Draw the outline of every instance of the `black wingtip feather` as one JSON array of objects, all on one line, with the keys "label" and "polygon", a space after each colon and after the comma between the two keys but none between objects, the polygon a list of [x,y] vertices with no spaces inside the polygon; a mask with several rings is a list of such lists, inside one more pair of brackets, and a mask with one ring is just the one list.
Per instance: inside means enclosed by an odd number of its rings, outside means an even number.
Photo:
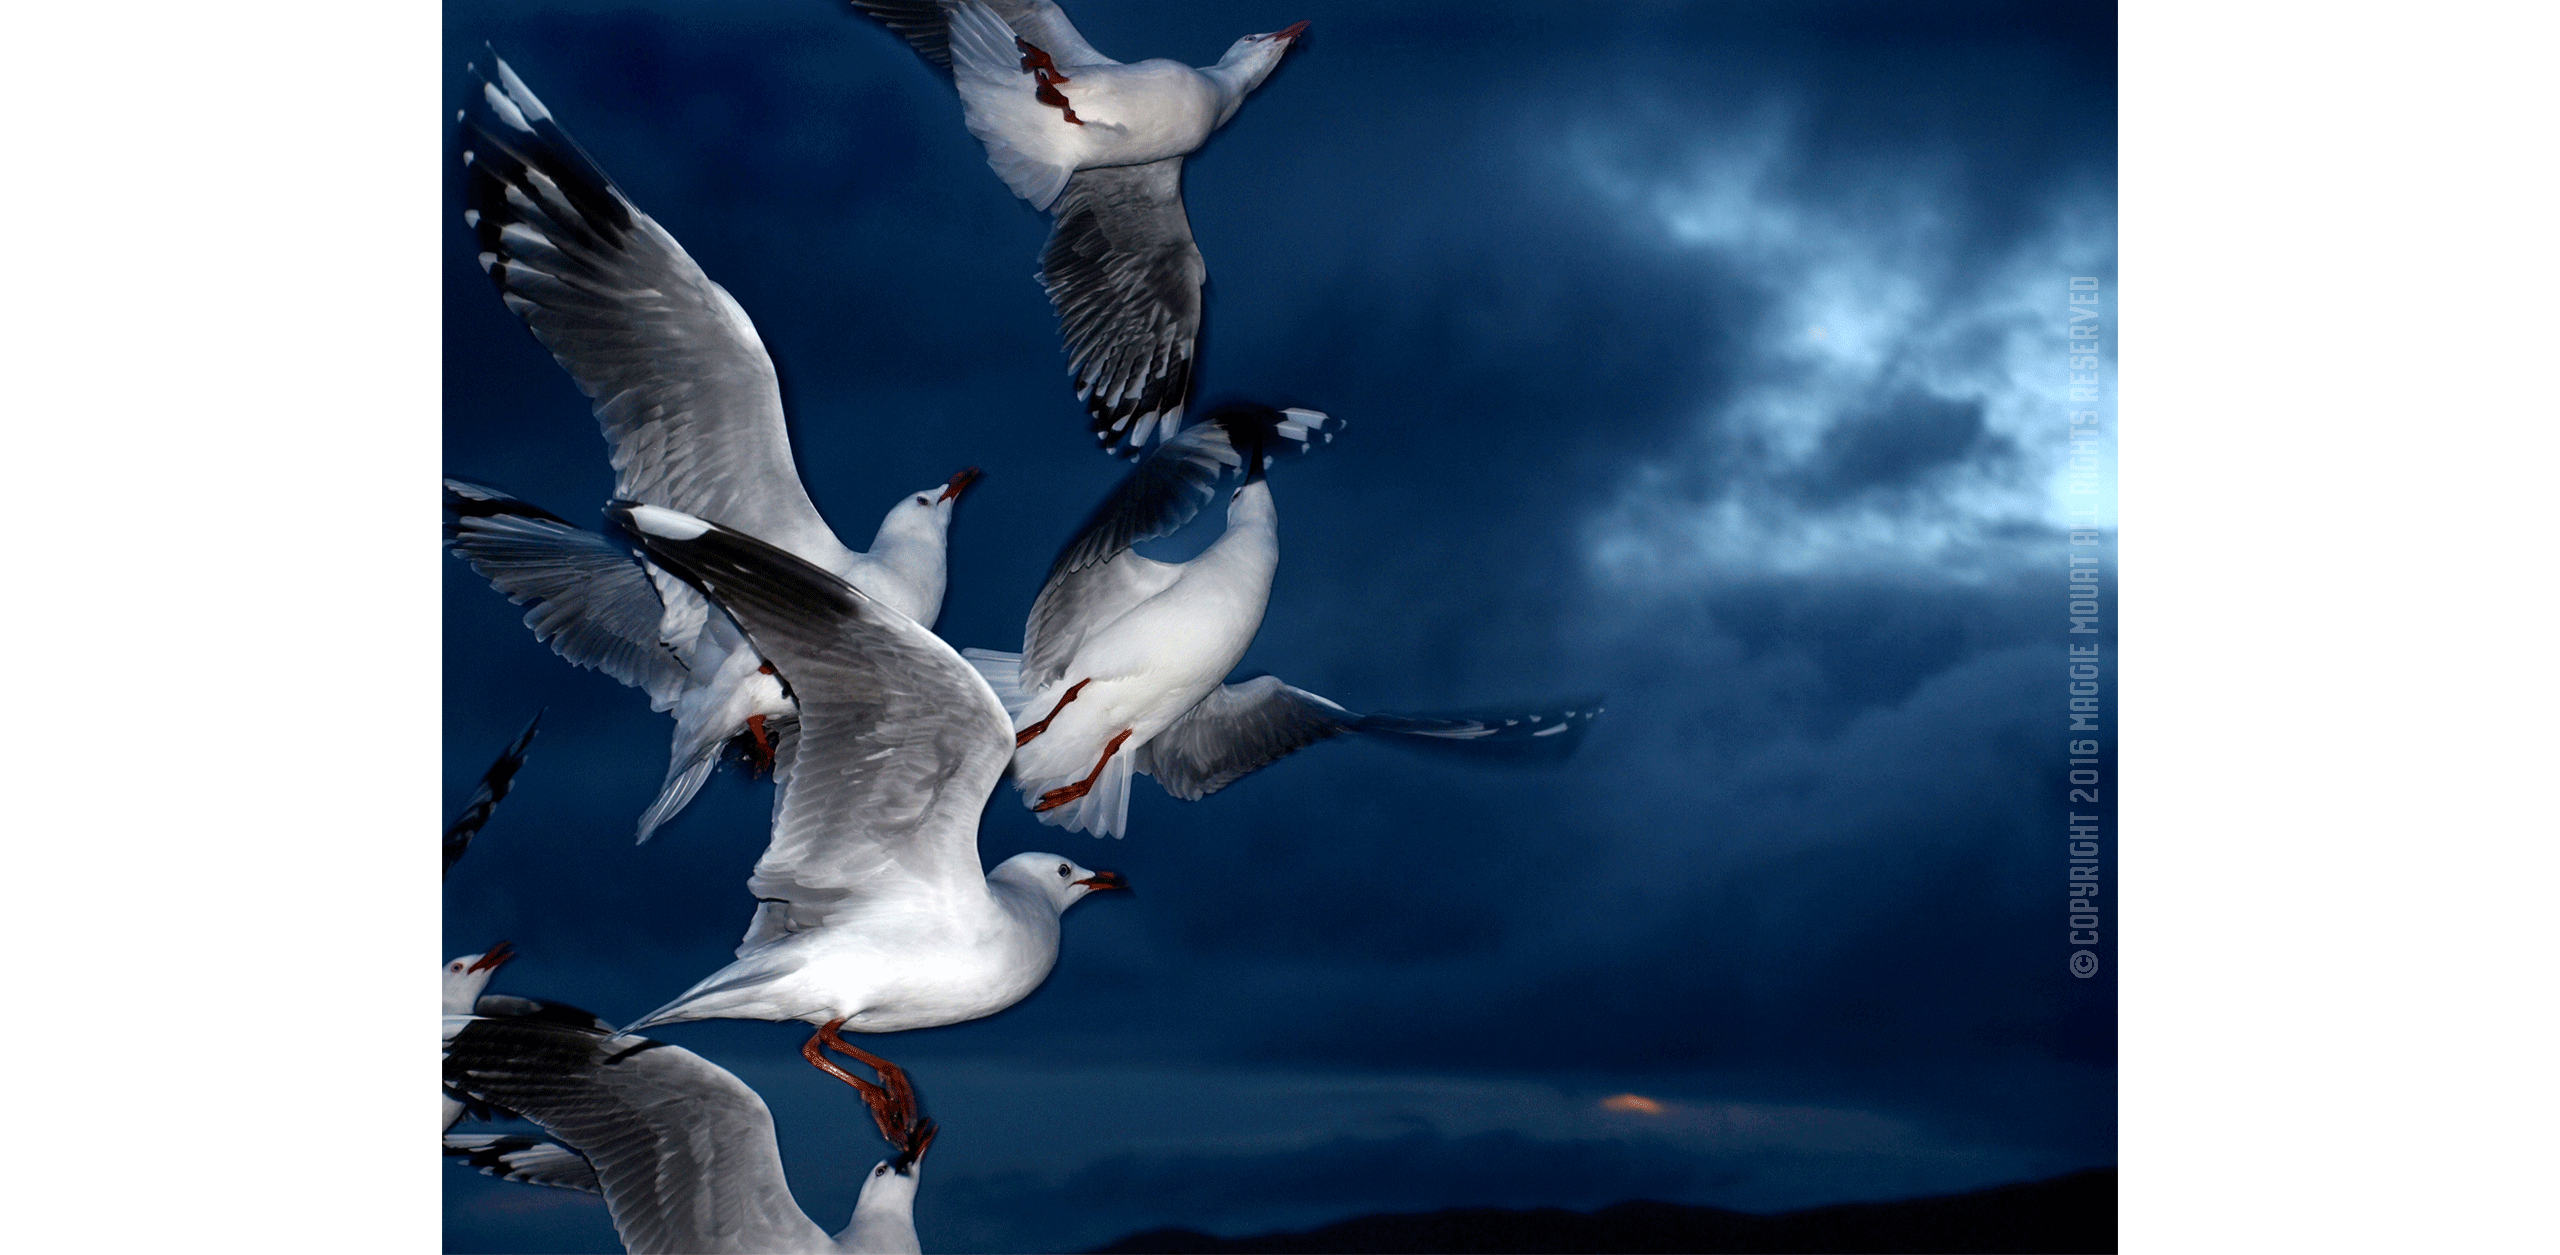
[{"label": "black wingtip feather", "polygon": [[517,737],[485,772],[475,793],[463,811],[446,830],[443,840],[443,864],[446,875],[466,851],[473,838],[492,816],[496,807],[511,792],[514,778],[529,757],[529,749],[546,710],[538,712]]},{"label": "black wingtip feather", "polygon": [[733,617],[779,671],[781,666],[766,645],[781,640],[820,646],[834,638],[833,623],[887,612],[839,577],[784,550],[712,523],[696,537],[677,539],[649,534],[634,524],[632,513],[639,503],[616,501],[606,510],[611,525],[658,564],[698,588]]},{"label": "black wingtip feather", "polygon": [[1590,726],[1605,709],[1605,697],[1591,696],[1538,705],[1414,715],[1379,713],[1364,715],[1350,725],[1350,731],[1383,738],[1400,747],[1475,761],[1520,764],[1560,763],[1574,754]]},{"label": "black wingtip feather", "polygon": [[[551,223],[560,230],[591,232],[600,248],[617,248],[635,223],[628,201],[595,161],[553,118],[525,116],[530,133],[506,121],[488,96],[507,94],[496,78],[473,67],[480,90],[472,92],[462,113],[462,142],[470,155],[465,192],[465,206],[478,215],[474,228],[480,251],[496,258],[488,267],[493,281],[505,291],[511,249],[502,235],[506,226],[527,221],[527,210],[508,199],[510,187],[536,205],[546,204],[530,177],[536,171],[555,186],[579,220]],[[513,71],[492,53],[493,64],[506,74]]]},{"label": "black wingtip feather", "polygon": [[563,517],[490,486],[471,481],[448,478],[444,480],[444,508],[451,520],[508,516],[528,517],[568,526],[575,526]]}]

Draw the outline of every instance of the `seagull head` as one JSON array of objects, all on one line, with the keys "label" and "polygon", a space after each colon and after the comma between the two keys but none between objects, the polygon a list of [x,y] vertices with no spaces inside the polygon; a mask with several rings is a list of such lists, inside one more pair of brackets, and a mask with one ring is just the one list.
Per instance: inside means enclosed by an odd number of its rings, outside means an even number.
[{"label": "seagull head", "polygon": [[978,468],[970,467],[957,472],[943,484],[911,493],[891,509],[882,524],[880,539],[927,540],[939,545],[946,538],[954,507],[961,494],[982,475]]},{"label": "seagull head", "polygon": [[451,959],[443,968],[443,1009],[445,1014],[466,1015],[472,1013],[477,1000],[499,968],[515,956],[508,942],[502,941],[486,952]]},{"label": "seagull head", "polygon": [[1285,29],[1267,33],[1246,35],[1235,42],[1208,75],[1233,93],[1220,116],[1221,125],[1243,97],[1258,88],[1286,54],[1311,26],[1310,21],[1301,21]]},{"label": "seagull head", "polygon": [[[910,1227],[913,1207],[919,1184],[920,1161],[936,1130],[930,1120],[921,1125],[921,1136],[913,1141],[896,1158],[876,1162],[865,1180],[856,1203],[853,1220],[858,1228],[868,1216],[888,1219],[895,1228],[901,1221]],[[895,1249],[884,1247],[870,1247],[866,1249]]]},{"label": "seagull head", "polygon": [[1046,899],[1061,913],[1091,893],[1106,890],[1129,890],[1128,882],[1118,873],[1088,869],[1061,855],[1034,852],[1017,855],[1005,861],[989,877],[990,881],[1001,880],[1028,888]]}]

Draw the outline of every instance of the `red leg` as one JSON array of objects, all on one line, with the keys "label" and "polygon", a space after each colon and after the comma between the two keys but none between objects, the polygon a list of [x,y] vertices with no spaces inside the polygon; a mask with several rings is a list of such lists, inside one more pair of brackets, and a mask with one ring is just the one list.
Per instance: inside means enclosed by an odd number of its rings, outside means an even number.
[{"label": "red leg", "polygon": [[911,1082],[902,1068],[847,1042],[833,1031],[832,1025],[820,1030],[817,1040],[827,1047],[852,1057],[871,1067],[880,1075],[882,1085],[863,1091],[884,1137],[894,1145],[905,1146],[913,1133],[920,1114],[920,1106]]},{"label": "red leg", "polygon": [[766,716],[758,714],[747,717],[746,726],[754,741],[755,751],[752,757],[752,766],[757,773],[769,773],[773,768],[775,761],[774,746],[765,729]]},{"label": "red leg", "polygon": [[1085,779],[1075,784],[1051,790],[1043,794],[1041,801],[1032,808],[1037,812],[1044,812],[1086,796],[1106,765],[1135,729],[1124,729],[1111,740],[1094,768]]},{"label": "red leg", "polygon": [[853,1075],[825,1057],[821,1050],[821,1043],[833,1038],[835,1031],[844,1021],[844,1017],[838,1017],[820,1028],[815,1036],[802,1047],[802,1054],[806,1060],[816,1067],[853,1087],[873,1110],[876,1120],[882,1104],[888,1101],[888,1094],[883,1088]]},{"label": "red leg", "polygon": [[1043,733],[1065,705],[1075,700],[1082,688],[1091,682],[1089,677],[1076,683],[1062,696],[1046,717],[1018,733],[1016,743],[1018,748]]},{"label": "red leg", "polygon": [[[921,1119],[921,1106],[912,1083],[902,1068],[843,1039],[836,1031],[844,1021],[840,1018],[820,1028],[803,1054],[813,1054],[820,1045],[853,1057],[876,1070],[883,1084],[876,1086],[856,1082],[884,1138],[905,1152],[909,1160],[920,1157],[936,1131],[931,1121]],[[829,1064],[821,1064],[841,1077],[848,1076]]]}]

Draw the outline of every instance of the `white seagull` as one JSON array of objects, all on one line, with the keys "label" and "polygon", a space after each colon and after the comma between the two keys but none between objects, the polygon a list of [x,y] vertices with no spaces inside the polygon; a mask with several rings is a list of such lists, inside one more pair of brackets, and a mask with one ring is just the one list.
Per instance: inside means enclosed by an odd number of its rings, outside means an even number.
[{"label": "white seagull", "polygon": [[1117,873],[1093,872],[1055,854],[1024,853],[983,872],[976,847],[979,818],[1013,751],[1011,724],[989,685],[947,643],[830,573],[750,536],[669,509],[623,503],[610,511],[656,564],[694,583],[731,615],[798,701],[798,723],[783,734],[772,837],[749,882],[757,913],[734,961],[624,1031],[710,1018],[802,1020],[820,1027],[801,1052],[809,1062],[874,1097],[862,1082],[824,1058],[822,1046],[883,1066],[841,1040],[839,1030],[878,1034],[957,1023],[999,1012],[1035,990],[1057,961],[1061,913],[1093,891],[1126,887]]},{"label": "white seagull", "polygon": [[[1194,801],[1299,748],[1344,732],[1520,750],[1566,751],[1598,710],[1597,701],[1561,711],[1490,716],[1363,715],[1267,675],[1225,685],[1259,629],[1277,565],[1276,510],[1264,472],[1275,450],[1306,447],[1319,432],[1329,441],[1340,424],[1313,410],[1227,405],[1145,456],[1061,552],[1028,616],[1022,654],[965,650],[1006,704],[1017,732],[1012,772],[1025,803],[1045,822],[1102,836],[1124,834],[1131,774],[1152,774],[1173,797]],[[1187,563],[1162,562],[1129,551],[1132,544],[1168,533],[1189,522],[1229,471],[1242,471],[1219,539]]]},{"label": "white seagull", "polygon": [[1154,434],[1169,438],[1178,430],[1189,389],[1206,272],[1181,199],[1182,161],[1228,121],[1308,28],[1309,22],[1239,39],[1215,65],[1198,69],[1160,58],[1125,65],[1092,48],[1051,0],[849,0],[953,75],[969,130],[985,144],[990,166],[1017,195],[1055,218],[1042,258],[1041,277],[1060,322],[1074,384],[1102,449],[1136,453]]},{"label": "white seagull", "polygon": [[891,1072],[890,1097],[873,1112],[897,1154],[872,1166],[846,1228],[830,1238],[794,1201],[781,1163],[770,1110],[758,1095],[731,1073],[684,1049],[664,1042],[566,1026],[505,1020],[448,1018],[445,1035],[445,1084],[472,1097],[521,1114],[590,1161],[620,1240],[634,1253],[760,1252],[920,1253],[912,1215],[921,1162],[937,1130],[920,1116],[912,1089]]},{"label": "white seagull", "polygon": [[[846,548],[817,512],[795,470],[773,365],[744,310],[697,266],[670,234],[630,202],[502,60],[464,112],[467,220],[478,236],[478,258],[507,304],[588,394],[610,449],[617,498],[673,507],[746,532],[818,565],[928,628],[938,617],[946,582],[946,539],[955,500],[978,474],[974,467],[902,498],[886,515],[867,553]],[[606,539],[494,490],[448,480],[452,549],[512,600],[529,606],[526,624],[565,658],[641,688],[677,721],[665,783],[637,826],[641,841],[690,802],[734,736],[752,736],[760,761],[771,756],[765,722],[791,707],[734,630],[676,582],[658,578]]]}]

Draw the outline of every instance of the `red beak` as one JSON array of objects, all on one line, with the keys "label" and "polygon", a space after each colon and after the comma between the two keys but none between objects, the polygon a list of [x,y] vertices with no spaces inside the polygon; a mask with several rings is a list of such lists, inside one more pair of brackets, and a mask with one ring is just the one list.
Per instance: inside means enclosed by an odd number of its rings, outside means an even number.
[{"label": "red beak", "polygon": [[1072,883],[1091,887],[1096,891],[1117,889],[1125,891],[1131,889],[1126,880],[1117,872],[1099,871],[1090,877]]},{"label": "red beak", "polygon": [[494,946],[466,969],[466,973],[496,969],[515,957],[509,942],[501,941]]},{"label": "red beak", "polygon": [[974,467],[970,467],[954,474],[948,482],[940,500],[950,500],[956,498],[981,476],[980,470]]},{"label": "red beak", "polygon": [[1303,20],[1285,29],[1272,33],[1269,37],[1274,39],[1285,40],[1293,40],[1307,31],[1311,25],[1311,20]]}]

